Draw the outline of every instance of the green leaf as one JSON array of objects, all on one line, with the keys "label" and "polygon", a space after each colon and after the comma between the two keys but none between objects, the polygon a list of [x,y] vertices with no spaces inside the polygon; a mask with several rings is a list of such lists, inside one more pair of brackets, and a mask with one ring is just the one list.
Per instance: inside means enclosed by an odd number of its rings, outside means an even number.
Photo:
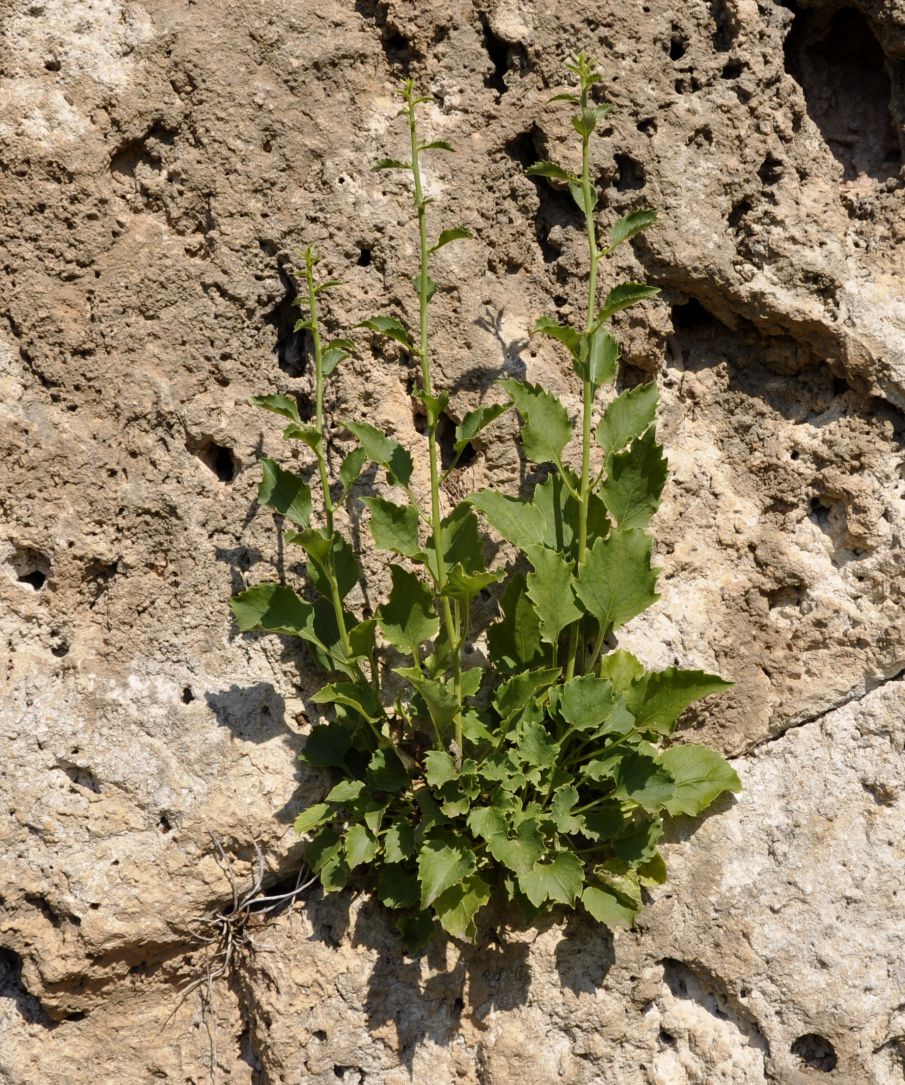
[{"label": "green leaf", "polygon": [[637,871],[641,885],[647,886],[664,884],[667,878],[667,867],[662,855],[657,851],[654,856],[638,866]]},{"label": "green leaf", "polygon": [[262,469],[262,477],[258,490],[258,501],[285,516],[292,522],[303,528],[308,526],[312,509],[311,492],[307,483],[295,474],[280,467],[271,459],[262,456],[260,462]]},{"label": "green leaf", "polygon": [[452,228],[446,229],[441,232],[437,241],[430,251],[434,252],[454,241],[461,239],[473,239],[473,235],[465,225]]},{"label": "green leaf", "polygon": [[323,437],[320,431],[313,426],[307,425],[299,425],[292,423],[284,429],[282,435],[284,439],[299,440],[312,450],[316,452],[323,442]]},{"label": "green leaf", "polygon": [[351,546],[345,538],[336,531],[331,536],[326,529],[310,529],[302,531],[286,533],[286,542],[303,547],[310,560],[308,571],[309,582],[326,598],[332,598],[332,585],[335,581],[342,599],[356,586],[361,574],[361,570]]},{"label": "green leaf", "polygon": [[333,787],[326,797],[326,802],[336,804],[343,804],[353,802],[360,798],[361,794],[365,787],[364,781],[360,780],[342,780]]},{"label": "green leaf", "polygon": [[396,822],[390,826],[384,837],[384,851],[387,862],[392,863],[401,862],[413,856],[415,846],[413,828],[405,822]]},{"label": "green leaf", "polygon": [[448,141],[442,140],[437,140],[420,144],[419,150],[423,151],[430,150],[441,150],[454,153],[455,149]]},{"label": "green leaf", "polygon": [[396,754],[392,750],[382,747],[372,755],[368,768],[368,779],[372,787],[377,790],[388,793],[394,793],[402,790],[411,783],[410,776]]},{"label": "green leaf", "polygon": [[643,209],[629,214],[619,219],[614,225],[611,232],[610,251],[648,227],[654,224],[657,220],[657,212],[650,209]]},{"label": "green leaf", "polygon": [[538,906],[549,900],[573,907],[581,890],[583,879],[583,868],[579,859],[571,851],[558,854],[551,863],[537,863],[529,873],[519,877],[519,885],[532,904]]},{"label": "green leaf", "polygon": [[354,348],[354,343],[347,339],[336,339],[328,342],[324,347],[322,353],[322,372],[325,377],[329,377],[343,360],[351,356],[351,352]]},{"label": "green leaf", "polygon": [[395,673],[408,680],[423,699],[438,735],[445,743],[453,731],[453,724],[459,710],[458,700],[451,682],[424,678],[419,668],[395,668]]},{"label": "green leaf", "polygon": [[594,133],[597,122],[597,110],[593,107],[586,107],[571,118],[572,127],[583,137],[587,137]]},{"label": "green leaf", "polygon": [[401,483],[404,487],[410,483],[413,472],[413,462],[410,453],[398,443],[389,438],[375,427],[367,423],[345,422],[346,428],[357,438],[364,449],[367,458],[386,468],[391,481]]},{"label": "green leaf", "polygon": [[559,702],[559,710],[561,715],[572,728],[579,731],[597,732],[610,716],[615,706],[615,693],[610,682],[591,674],[587,674],[571,679],[562,686]]},{"label": "green leaf", "polygon": [[544,177],[565,182],[569,182],[577,180],[574,174],[570,173],[562,167],[549,161],[544,160],[536,163],[528,167],[525,171],[526,175]]},{"label": "green leaf", "polygon": [[391,551],[412,558],[418,558],[423,554],[418,535],[418,511],[411,505],[399,505],[379,497],[367,497],[362,500],[371,512],[370,527],[375,544],[380,550]]},{"label": "green leaf", "polygon": [[607,889],[589,886],[584,889],[581,895],[581,903],[588,912],[594,919],[610,928],[631,928],[638,910],[622,903],[614,893]]},{"label": "green leaf", "polygon": [[372,168],[373,171],[399,169],[408,170],[412,169],[411,163],[387,158],[378,160]]},{"label": "green leaf", "polygon": [[580,97],[574,94],[568,93],[563,93],[552,96],[548,100],[548,104],[557,101],[567,101],[573,104],[580,104]]},{"label": "green leaf", "polygon": [[640,302],[653,297],[660,292],[659,288],[631,282],[627,282],[614,287],[608,294],[602,307],[599,311],[597,317],[599,323],[611,318],[614,314]]},{"label": "green leaf", "polygon": [[[486,571],[486,562],[484,556],[484,549],[477,518],[468,502],[461,502],[450,514],[441,521],[444,553],[444,566],[448,575],[457,565],[461,567],[461,573],[468,574]],[[436,558],[432,535],[426,556],[429,567],[437,579]]]},{"label": "green leaf", "polygon": [[741,782],[737,774],[728,762],[712,749],[696,744],[686,744],[670,748],[660,755],[660,761],[675,780],[675,794],[666,804],[667,811],[673,815],[684,814],[695,816],[704,810],[724,791],[737,792],[741,790]]},{"label": "green leaf", "polygon": [[517,670],[529,667],[544,660],[545,652],[541,642],[539,618],[526,593],[526,579],[524,573],[515,573],[508,581],[501,600],[502,619],[488,627],[487,634],[488,649],[495,664],[505,670]]},{"label": "green leaf", "polygon": [[655,382],[637,386],[624,392],[611,402],[604,413],[596,432],[597,440],[607,453],[615,452],[642,435],[654,421],[658,400],[658,390]]},{"label": "green leaf", "polygon": [[425,756],[425,777],[431,786],[437,788],[448,782],[458,779],[459,774],[451,757],[445,750],[432,750]]},{"label": "green leaf", "polygon": [[539,619],[543,641],[555,646],[563,629],[582,616],[575,602],[572,573],[572,565],[559,553],[540,546],[532,546],[525,551],[535,569],[526,578],[528,595],[533,603]]},{"label": "green leaf", "polygon": [[373,317],[359,323],[355,327],[364,327],[376,333],[384,335],[398,342],[409,350],[413,349],[412,342],[406,329],[398,318],[387,315]]},{"label": "green leaf", "polygon": [[474,855],[463,840],[450,836],[448,837],[427,839],[421,849],[418,858],[418,868],[421,887],[421,908],[427,908],[444,892],[475,872],[476,862]]},{"label": "green leaf", "polygon": [[542,334],[555,339],[567,347],[574,357],[578,358],[581,347],[581,334],[573,328],[558,323],[550,317],[543,316],[537,319],[530,330],[531,334]]},{"label": "green leaf", "polygon": [[647,673],[637,680],[626,694],[626,707],[635,716],[639,730],[648,730],[665,735],[671,732],[681,712],[692,703],[713,693],[727,689],[734,684],[717,676],[696,670],[684,670],[672,667],[660,672]]},{"label": "green leaf", "polygon": [[553,739],[542,722],[530,720],[519,723],[516,742],[519,753],[528,766],[534,768],[548,768],[555,764],[560,747]]},{"label": "green leaf", "polygon": [[614,793],[617,797],[630,799],[652,813],[667,805],[672,798],[675,790],[675,785],[672,776],[654,757],[644,753],[632,751],[621,758],[616,773],[616,785]]},{"label": "green leaf", "polygon": [[597,190],[592,186],[590,190],[590,208],[586,210],[584,187],[576,180],[569,184],[569,190],[575,203],[583,213],[593,212],[596,207],[599,197]]},{"label": "green leaf", "polygon": [[491,585],[499,582],[505,574],[501,571],[482,571],[466,573],[461,565],[457,564],[448,570],[446,583],[443,590],[440,594],[445,597],[458,599],[463,602],[468,603],[477,595]]},{"label": "green leaf", "polygon": [[339,476],[343,489],[343,497],[347,494],[360,475],[367,458],[366,450],[360,445],[354,448],[343,460],[339,472]]},{"label": "green leaf", "polygon": [[489,807],[473,806],[469,812],[466,819],[469,830],[480,839],[487,840],[498,834],[505,834],[508,829],[508,823],[504,814],[495,807]]},{"label": "green leaf", "polygon": [[314,608],[310,603],[301,599],[289,588],[276,582],[257,585],[233,597],[230,602],[240,632],[263,631],[309,637]]},{"label": "green leaf", "polygon": [[378,842],[363,824],[354,824],[347,829],[344,835],[344,851],[347,865],[351,871],[358,866],[370,863],[376,855],[378,850]]},{"label": "green leaf", "polygon": [[258,407],[286,418],[300,426],[302,424],[296,400],[288,395],[273,394],[252,397],[251,402]]},{"label": "green leaf", "polygon": [[556,398],[537,386],[515,380],[501,382],[522,418],[521,437],[526,456],[535,463],[555,462],[560,460],[563,450],[572,437],[572,428],[566,409]]},{"label": "green leaf", "polygon": [[304,855],[307,863],[319,876],[325,893],[335,892],[343,888],[347,882],[350,872],[342,853],[342,841],[331,827],[323,827],[305,849]]},{"label": "green leaf", "polygon": [[[433,298],[437,291],[438,285],[428,274],[426,277],[426,288],[425,295],[428,302]],[[420,295],[421,292],[422,278],[420,273],[415,273],[410,279],[415,293]]]},{"label": "green leaf", "polygon": [[591,615],[596,618],[602,629],[617,629],[652,605],[659,597],[655,590],[658,570],[651,568],[651,538],[643,531],[633,529],[615,531],[604,539],[598,539],[588,553],[580,572],[576,591],[579,599]]},{"label": "green leaf", "polygon": [[588,379],[594,387],[598,387],[615,379],[619,351],[618,343],[612,335],[598,326],[588,334],[586,353],[582,351]]},{"label": "green leaf", "polygon": [[557,667],[523,671],[501,683],[497,690],[493,700],[493,706],[504,722],[522,710],[532,698],[555,682],[562,670]]},{"label": "green leaf", "polygon": [[413,573],[395,565],[391,567],[392,586],[389,598],[377,611],[377,616],[383,635],[390,644],[411,655],[416,655],[418,646],[436,636],[439,630],[439,620],[434,609],[431,593],[419,578]]},{"label": "green leaf", "polygon": [[459,453],[485,428],[493,421],[509,409],[510,404],[494,404],[480,407],[466,414],[461,423],[456,426],[454,452]]},{"label": "green leaf", "polygon": [[420,911],[414,915],[401,917],[397,922],[397,927],[402,941],[408,953],[414,955],[420,953],[426,946],[435,932],[436,928],[432,913],[428,911]]},{"label": "green leaf", "polygon": [[478,911],[490,901],[491,887],[477,874],[473,874],[445,891],[435,901],[433,907],[439,921],[444,930],[453,937],[470,942],[475,942],[477,932],[475,918]]},{"label": "green leaf", "polygon": [[302,751],[298,759],[317,767],[325,768],[332,767],[346,770],[346,756],[352,745],[353,737],[352,729],[347,722],[338,720],[314,726],[307,737]]},{"label": "green leaf", "polygon": [[600,491],[603,502],[622,529],[646,527],[657,508],[667,475],[667,464],[662,452],[662,447],[657,443],[655,430],[652,426],[644,435],[634,440],[626,452],[610,454],[607,461],[608,476]]},{"label": "green leaf", "polygon": [[517,828],[515,837],[511,838],[502,833],[491,835],[487,841],[487,849],[493,858],[517,875],[528,876],[544,853],[544,844],[537,825],[535,821],[529,819],[522,822]]},{"label": "green leaf", "polygon": [[376,721],[381,715],[381,707],[372,687],[366,682],[338,682],[325,685],[310,698],[313,704],[342,705],[351,708],[370,721]]},{"label": "green leaf", "polygon": [[523,550],[532,545],[542,543],[544,539],[544,521],[542,513],[535,505],[492,490],[481,490],[471,495],[468,499],[469,503],[481,511],[496,531],[505,539]]},{"label": "green leaf", "polygon": [[550,549],[570,554],[578,533],[579,505],[571,496],[558,472],[553,474],[542,484],[534,488],[533,503],[539,510],[544,522],[544,533],[543,544]]},{"label": "green leaf", "polygon": [[579,801],[579,791],[572,785],[564,785],[554,791],[550,807],[550,815],[558,832],[565,834],[571,834],[578,831],[580,824],[579,820],[570,813]]},{"label": "green leaf", "polygon": [[419,886],[417,877],[413,870],[404,865],[390,862],[384,865],[381,870],[378,881],[378,897],[385,906],[391,909],[411,908],[417,905],[419,900]]},{"label": "green leaf", "polygon": [[309,832],[334,816],[333,812],[327,803],[319,803],[311,806],[297,816],[294,822],[294,829],[297,834],[301,835]]},{"label": "green leaf", "polygon": [[623,649],[617,649],[602,658],[599,670],[602,677],[607,678],[618,692],[627,694],[634,681],[644,675],[646,669],[635,656]]},{"label": "green leaf", "polygon": [[358,658],[369,658],[374,651],[376,623],[376,619],[367,619],[348,628],[348,635],[353,657]]}]

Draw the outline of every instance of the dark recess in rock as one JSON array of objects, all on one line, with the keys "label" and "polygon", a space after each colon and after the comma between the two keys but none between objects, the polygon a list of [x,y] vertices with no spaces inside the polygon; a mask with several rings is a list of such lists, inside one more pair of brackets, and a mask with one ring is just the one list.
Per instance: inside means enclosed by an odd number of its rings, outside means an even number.
[{"label": "dark recess in rock", "polygon": [[837,1067],[838,1060],[834,1045],[827,1039],[815,1033],[808,1033],[797,1038],[791,1045],[790,1051],[799,1061],[805,1067],[823,1072],[832,1072]]}]

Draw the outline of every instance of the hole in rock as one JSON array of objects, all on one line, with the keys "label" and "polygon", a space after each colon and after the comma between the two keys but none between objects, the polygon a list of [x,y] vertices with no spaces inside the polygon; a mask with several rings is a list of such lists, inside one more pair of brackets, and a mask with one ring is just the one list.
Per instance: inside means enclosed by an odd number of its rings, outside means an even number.
[{"label": "hole in rock", "polygon": [[185,686],[182,691],[181,697],[182,703],[187,705],[192,703],[195,700],[195,696],[190,686]]},{"label": "hole in rock", "polygon": [[230,449],[211,440],[206,440],[189,449],[224,483],[232,483],[238,471],[238,462]]},{"label": "hole in rock", "polygon": [[532,128],[521,133],[507,141],[503,148],[506,155],[525,169],[543,157],[538,148],[539,130],[533,125]]},{"label": "hole in rock", "polygon": [[665,1046],[674,1046],[676,1043],[676,1039],[672,1034],[665,1030],[660,1030],[658,1037],[659,1042]]},{"label": "hole in rock", "polygon": [[672,306],[671,315],[674,331],[687,331],[696,332],[711,328],[715,319],[709,311],[695,298],[690,298],[685,304]]},{"label": "hole in rock", "polygon": [[829,523],[829,518],[832,507],[819,497],[815,496],[810,500],[810,519],[824,531],[828,531]]},{"label": "hole in rock", "polygon": [[54,639],[51,645],[51,653],[57,658],[64,658],[70,652],[70,645],[68,641],[59,634],[55,634]]},{"label": "hole in rock", "polygon": [[838,1060],[834,1046],[829,1040],[815,1033],[808,1033],[797,1038],[791,1045],[790,1051],[798,1060],[800,1064],[808,1068],[824,1072],[831,1072],[836,1068]]},{"label": "hole in rock", "polygon": [[29,1024],[37,1024],[47,1028],[53,1027],[53,1023],[44,1010],[40,1003],[24,986],[22,979],[22,957],[10,949],[0,946],[0,997],[10,1000],[22,1019]]},{"label": "hole in rock", "polygon": [[729,225],[733,230],[737,231],[743,220],[752,209],[752,206],[749,200],[743,198],[735,203],[730,212],[727,220]]},{"label": "hole in rock", "polygon": [[621,192],[642,189],[646,182],[646,175],[643,165],[631,156],[617,153],[614,157],[618,172],[615,182],[616,189]]},{"label": "hole in rock", "polygon": [[39,551],[27,547],[16,550],[9,561],[18,583],[35,592],[40,591],[46,586],[50,573],[50,561],[48,557]]},{"label": "hole in rock", "polygon": [[68,1022],[77,1022],[85,1019],[87,1015],[85,1011],[75,1011],[65,1015],[65,1020]]},{"label": "hole in rock", "polygon": [[484,80],[485,86],[496,91],[500,97],[508,91],[506,80],[506,73],[517,64],[522,69],[526,59],[524,51],[521,46],[509,44],[494,33],[486,16],[482,13],[480,17],[485,50],[493,66],[493,72],[486,76]]},{"label": "hole in rock", "polygon": [[758,176],[762,183],[767,186],[771,186],[775,184],[782,178],[784,171],[784,163],[778,158],[769,153],[761,165],[758,170]]},{"label": "hole in rock", "polygon": [[733,60],[728,62],[723,68],[721,72],[721,77],[728,81],[736,79],[743,73],[745,66],[743,62],[739,60]]},{"label": "hole in rock", "polygon": [[265,323],[271,326],[276,331],[276,342],[272,352],[276,355],[279,369],[291,377],[301,377],[307,368],[307,358],[308,352],[303,334],[294,330],[300,316],[296,305],[297,291],[289,276],[280,268],[278,272],[284,293],[282,297],[265,317]]},{"label": "hole in rock", "polygon": [[640,120],[637,124],[637,130],[643,134],[650,136],[657,132],[657,127],[655,119],[651,117]]},{"label": "hole in rock", "polygon": [[158,829],[163,834],[167,834],[171,832],[173,827],[172,823],[166,814],[161,814],[161,815],[158,821]]},{"label": "hole in rock", "polygon": [[682,31],[678,28],[674,27],[672,31],[672,35],[667,49],[669,57],[674,62],[682,58],[687,51],[688,45],[688,40]]},{"label": "hole in rock", "polygon": [[801,9],[789,2],[795,17],[785,42],[786,70],[802,87],[808,113],[820,131],[831,152],[842,165],[844,180],[850,181],[860,177],[884,180],[897,174],[902,164],[902,149],[899,132],[891,111],[892,89],[888,64],[878,41],[864,15],[852,7],[832,9]]},{"label": "hole in rock", "polygon": [[732,39],[727,12],[723,0],[711,0],[710,9],[714,25],[712,37],[713,46],[717,52],[728,52],[732,43]]},{"label": "hole in rock", "polygon": [[371,265],[372,259],[372,249],[361,245],[359,255],[356,262],[359,267],[367,267]]}]

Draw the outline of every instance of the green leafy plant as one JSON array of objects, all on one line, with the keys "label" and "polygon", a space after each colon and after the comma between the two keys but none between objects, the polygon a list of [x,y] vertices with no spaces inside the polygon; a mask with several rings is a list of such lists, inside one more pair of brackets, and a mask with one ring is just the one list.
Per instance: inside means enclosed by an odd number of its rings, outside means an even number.
[{"label": "green leafy plant", "polygon": [[[577,107],[571,122],[581,139],[581,173],[540,161],[527,173],[567,186],[584,217],[589,259],[586,318],[578,329],[542,316],[532,330],[562,343],[582,384],[582,411],[577,433],[564,405],[539,386],[512,379],[500,382],[508,401],[469,412],[456,427],[453,465],[442,472],[436,433],[449,397],[433,385],[430,348],[431,256],[447,244],[472,237],[464,226],[445,229],[432,242],[421,172],[425,154],[453,149],[445,142],[422,142],[417,123],[421,98],[409,80],[402,92],[411,148],[409,161],[383,160],[375,167],[409,174],[419,233],[418,328],[411,332],[395,315],[376,315],[359,326],[397,342],[420,369],[418,396],[426,416],[430,495],[424,502],[413,486],[414,464],[409,451],[366,421],[344,421],[355,442],[331,480],[324,420],[324,383],[354,348],[349,339],[322,340],[317,298],[337,283],[317,280],[315,254],[306,249],[303,272],[307,315],[296,326],[310,335],[315,371],[315,420],[304,423],[292,396],[258,396],[254,403],[285,418],[284,436],[311,449],[319,483],[318,515],[307,480],[265,458],[258,500],[288,520],[287,543],[305,554],[308,590],[301,596],[283,583],[259,583],[231,600],[239,629],[301,636],[330,680],[311,700],[325,713],[309,734],[301,759],[330,773],[331,790],[297,818],[295,829],[309,837],[305,855],[328,893],[353,883],[369,887],[384,906],[399,912],[398,929],[413,952],[440,926],[453,937],[475,940],[479,912],[492,903],[530,922],[550,908],[581,909],[608,926],[630,926],[642,904],[642,888],[663,881],[667,872],[657,847],[665,816],[697,815],[723,792],[740,789],[737,774],[716,752],[697,744],[664,745],[683,708],[731,683],[697,670],[647,671],[633,655],[614,646],[613,633],[658,600],[649,526],[668,474],[655,429],[657,387],[651,382],[623,391],[598,412],[598,394],[617,377],[619,347],[609,325],[614,314],[656,295],[656,287],[620,282],[598,301],[599,262],[657,219],[654,210],[638,210],[614,222],[605,245],[598,242],[590,160],[591,136],[611,107],[592,100],[599,73],[583,54],[572,65],[578,92],[556,96]],[[465,449],[510,406],[518,413],[524,458],[547,471],[528,498],[481,489],[442,515],[441,486]],[[374,545],[391,555],[389,594],[372,615],[356,615],[345,602],[362,575],[354,550],[334,519],[366,464],[375,464],[395,496],[365,496]],[[518,556],[507,568],[488,568],[481,519],[514,549]],[[472,627],[476,596],[496,590],[500,616],[483,630]],[[477,639],[485,663],[466,667],[463,648]],[[569,466],[572,438],[581,443],[577,467]]]}]

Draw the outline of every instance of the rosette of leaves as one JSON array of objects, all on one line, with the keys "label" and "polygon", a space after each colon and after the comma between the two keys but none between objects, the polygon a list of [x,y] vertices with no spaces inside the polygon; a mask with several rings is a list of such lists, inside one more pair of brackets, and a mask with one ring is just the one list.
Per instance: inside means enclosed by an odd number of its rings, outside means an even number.
[{"label": "rosette of leaves", "polygon": [[[615,632],[658,600],[649,526],[667,478],[666,461],[656,435],[657,387],[652,383],[629,388],[599,407],[597,395],[617,378],[619,349],[611,324],[614,314],[655,296],[656,288],[633,282],[615,284],[600,303],[597,284],[599,262],[657,219],[653,210],[637,209],[614,223],[604,246],[598,240],[589,151],[592,134],[610,107],[591,98],[599,73],[580,55],[570,69],[578,78],[577,92],[557,96],[575,107],[572,123],[581,139],[581,173],[544,161],[527,172],[568,188],[584,220],[589,255],[586,320],[576,328],[542,317],[533,330],[561,343],[582,383],[582,412],[577,420],[545,389],[519,380],[501,382],[507,401],[480,407],[463,417],[454,434],[457,457],[510,406],[518,413],[523,456],[547,474],[527,497],[480,490],[443,515],[437,429],[449,397],[432,386],[428,308],[438,287],[429,274],[433,253],[472,234],[460,225],[430,236],[421,173],[423,155],[453,149],[443,141],[422,142],[418,130],[419,97],[410,81],[402,89],[411,149],[408,160],[383,159],[376,167],[408,173],[418,227],[417,329],[393,315],[378,315],[361,324],[370,334],[395,340],[420,374],[419,398],[426,414],[430,494],[423,499],[413,488],[414,463],[408,450],[366,421],[343,420],[354,442],[332,476],[324,418],[324,383],[353,350],[351,340],[321,340],[317,297],[338,284],[316,280],[314,253],[305,252],[306,314],[297,327],[310,335],[315,365],[315,418],[304,423],[292,396],[259,396],[254,402],[288,421],[283,436],[309,448],[320,495],[314,502],[308,480],[265,458],[258,500],[287,519],[286,544],[300,549],[308,573],[302,594],[282,583],[258,584],[231,600],[239,628],[302,637],[328,680],[312,700],[324,716],[312,727],[301,758],[331,777],[325,796],[300,813],[294,828],[307,837],[306,857],[327,892],[361,885],[396,914],[405,945],[415,952],[438,926],[455,938],[476,940],[481,910],[492,904],[529,923],[549,909],[581,909],[609,927],[631,926],[646,887],[663,881],[667,873],[658,848],[666,817],[698,814],[724,792],[740,789],[737,774],[718,753],[699,744],[667,742],[685,707],[731,684],[698,670],[650,671],[614,643]],[[385,487],[365,499],[373,544],[388,555],[391,589],[372,615],[358,613],[346,602],[363,575],[352,544],[333,520],[366,464],[375,464]],[[488,568],[483,524],[511,544],[520,557],[507,568]],[[483,630],[473,628],[474,600],[487,589],[498,592],[499,617]],[[465,667],[462,648],[477,638],[484,647],[484,665]]]}]

